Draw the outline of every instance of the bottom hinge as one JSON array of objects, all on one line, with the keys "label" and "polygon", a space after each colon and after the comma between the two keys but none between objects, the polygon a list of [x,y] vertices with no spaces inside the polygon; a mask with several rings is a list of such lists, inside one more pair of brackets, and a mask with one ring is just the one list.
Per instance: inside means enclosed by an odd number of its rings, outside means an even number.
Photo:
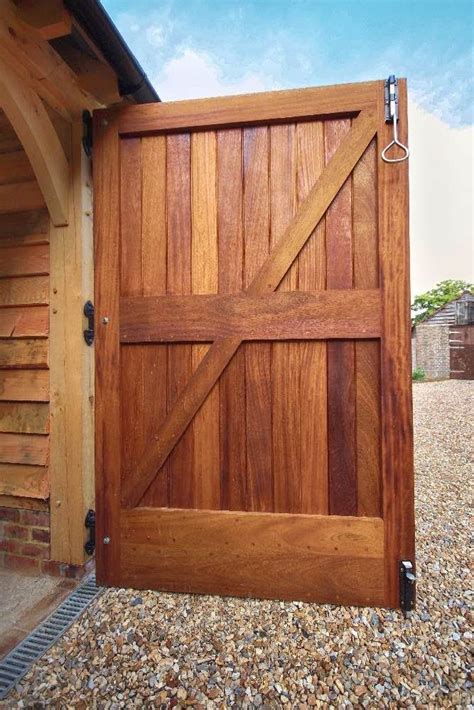
[{"label": "bottom hinge", "polygon": [[95,526],[96,520],[95,511],[90,509],[87,514],[85,520],[85,526],[89,531],[89,540],[85,543],[84,548],[88,555],[92,555],[95,550]]},{"label": "bottom hinge", "polygon": [[399,567],[400,599],[400,604],[401,608],[404,613],[410,612],[414,608],[416,593],[416,577],[413,571],[413,565],[411,561],[407,560],[401,560]]}]

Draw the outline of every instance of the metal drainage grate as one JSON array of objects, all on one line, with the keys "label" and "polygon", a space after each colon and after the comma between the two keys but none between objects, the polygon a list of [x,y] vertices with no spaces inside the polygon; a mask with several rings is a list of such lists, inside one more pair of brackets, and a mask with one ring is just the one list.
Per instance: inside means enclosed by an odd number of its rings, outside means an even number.
[{"label": "metal drainage grate", "polygon": [[11,689],[26,673],[30,668],[65,632],[82,613],[96,596],[101,592],[102,588],[96,585],[95,575],[92,575],[66,598],[64,602],[31,633],[6,656],[0,662],[0,700],[4,699]]}]

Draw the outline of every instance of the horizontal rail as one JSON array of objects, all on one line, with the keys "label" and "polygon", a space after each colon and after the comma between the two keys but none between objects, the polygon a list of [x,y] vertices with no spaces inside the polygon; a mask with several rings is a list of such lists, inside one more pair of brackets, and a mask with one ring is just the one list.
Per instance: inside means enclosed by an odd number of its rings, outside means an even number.
[{"label": "horizontal rail", "polygon": [[229,295],[149,296],[122,297],[120,301],[120,340],[125,343],[154,342],[207,342],[229,337],[238,337],[244,340],[335,339],[375,338],[381,335],[381,298],[379,290],[363,290],[341,289],[315,292],[281,292],[258,295],[241,294]]},{"label": "horizontal rail", "polygon": [[107,117],[109,111],[118,111],[118,128],[121,135],[139,135],[144,136],[170,131],[209,129],[239,125],[256,125],[260,123],[273,123],[294,119],[314,119],[345,115],[357,115],[362,109],[375,108],[377,95],[381,82],[373,82],[259,93],[206,99],[200,99],[125,106],[118,109],[105,110],[103,116]]}]

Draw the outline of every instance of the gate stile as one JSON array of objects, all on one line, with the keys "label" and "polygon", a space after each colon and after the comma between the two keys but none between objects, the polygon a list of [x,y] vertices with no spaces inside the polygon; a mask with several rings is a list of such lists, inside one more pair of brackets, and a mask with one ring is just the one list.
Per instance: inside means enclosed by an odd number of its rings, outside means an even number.
[{"label": "gate stile", "polygon": [[[392,606],[400,606],[400,561],[414,559],[413,490],[406,163],[388,164],[379,158],[392,130],[385,122],[383,81],[359,84],[132,107],[95,112],[95,213],[97,338],[96,387],[97,566],[100,583],[161,589]],[[400,80],[399,137],[406,142],[406,85]]]}]

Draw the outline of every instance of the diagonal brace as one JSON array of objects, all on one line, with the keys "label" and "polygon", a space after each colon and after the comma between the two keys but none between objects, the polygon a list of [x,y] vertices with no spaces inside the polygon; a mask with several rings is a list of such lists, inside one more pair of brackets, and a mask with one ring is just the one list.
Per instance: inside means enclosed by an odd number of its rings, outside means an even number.
[{"label": "diagonal brace", "polygon": [[[285,275],[342,187],[375,134],[377,129],[375,113],[364,109],[354,121],[351,129],[342,142],[278,243],[245,291],[253,295],[274,291]],[[160,428],[156,440],[147,447],[139,464],[129,472],[123,482],[123,502],[126,507],[136,507],[181,437],[242,342],[241,337],[230,337],[214,341]]]}]

